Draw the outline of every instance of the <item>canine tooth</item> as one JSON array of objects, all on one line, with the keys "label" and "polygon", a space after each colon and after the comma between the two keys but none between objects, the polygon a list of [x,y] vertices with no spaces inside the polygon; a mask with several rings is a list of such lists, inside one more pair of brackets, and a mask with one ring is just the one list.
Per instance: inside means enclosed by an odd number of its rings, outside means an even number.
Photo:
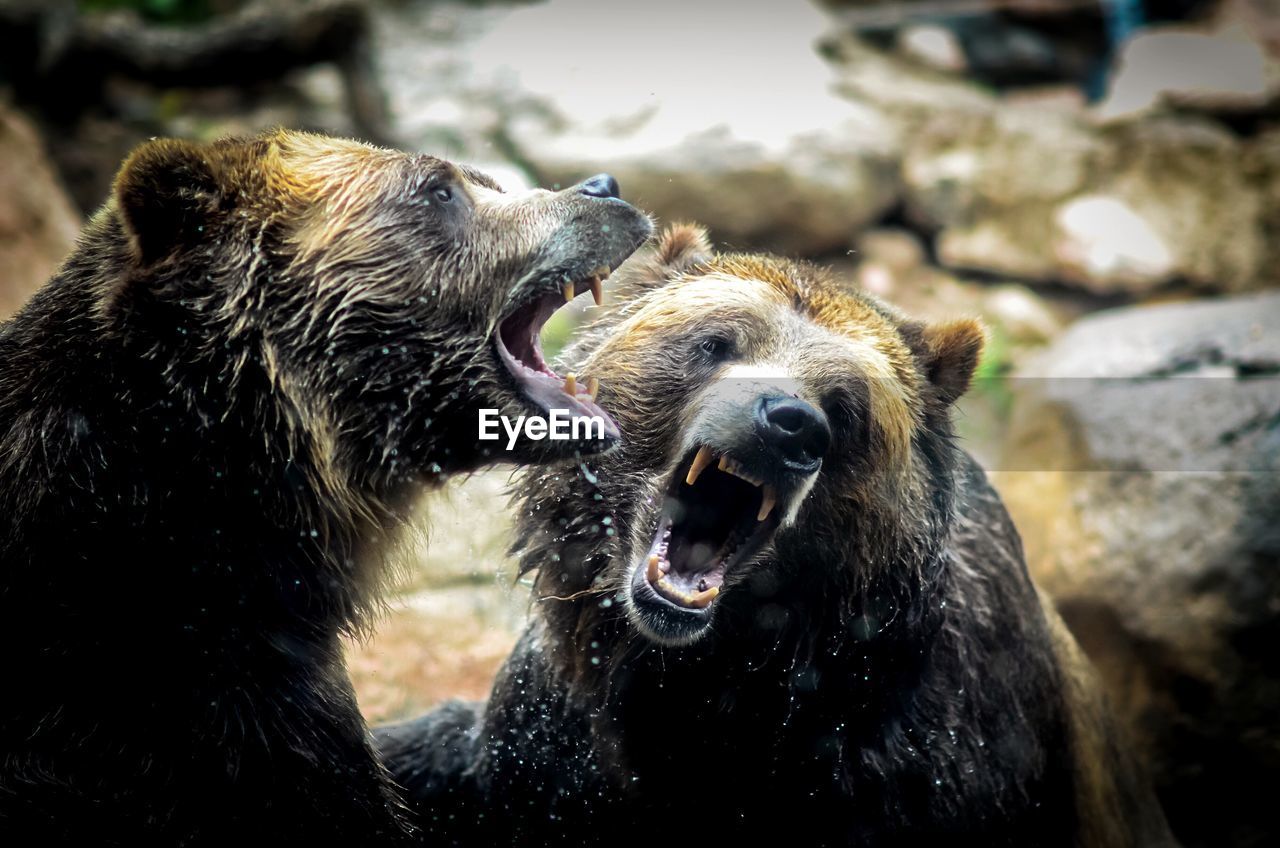
[{"label": "canine tooth", "polygon": [[762,522],[767,518],[775,506],[777,498],[776,491],[772,486],[764,486],[763,489],[761,505],[757,517],[757,521]]},{"label": "canine tooth", "polygon": [[595,376],[587,378],[587,392],[590,398],[594,401],[598,392],[599,386],[599,380]]},{"label": "canine tooth", "polygon": [[565,393],[571,397],[575,396],[577,392],[576,378],[574,374],[570,373],[565,377],[563,389]]},{"label": "canine tooth", "polygon": [[660,560],[658,554],[651,554],[648,561],[646,573],[647,578],[651,584],[657,583],[662,578],[663,574],[660,570],[659,566]]},{"label": "canine tooth", "polygon": [[[710,448],[704,445],[698,451],[686,476],[686,485],[693,485],[696,481],[702,472],[711,462],[714,457],[714,455]],[[723,464],[723,456],[721,461]]]},{"label": "canine tooth", "polygon": [[748,473],[737,461],[730,458],[726,455],[721,457],[718,468],[722,471],[745,481],[757,487],[763,486],[763,480]]},{"label": "canine tooth", "polygon": [[575,288],[573,282],[569,282],[564,284],[562,291],[566,302],[570,302],[575,295]]},{"label": "canine tooth", "polygon": [[707,607],[718,595],[720,587],[714,586],[702,591],[696,592],[686,596],[685,599],[690,606],[701,609]]},{"label": "canine tooth", "polygon": [[608,265],[601,265],[592,272],[592,275],[597,277],[602,280],[608,278],[611,272]]},{"label": "canine tooth", "polygon": [[594,300],[596,306],[602,306],[604,302],[601,278],[598,276],[591,277],[591,289]]}]

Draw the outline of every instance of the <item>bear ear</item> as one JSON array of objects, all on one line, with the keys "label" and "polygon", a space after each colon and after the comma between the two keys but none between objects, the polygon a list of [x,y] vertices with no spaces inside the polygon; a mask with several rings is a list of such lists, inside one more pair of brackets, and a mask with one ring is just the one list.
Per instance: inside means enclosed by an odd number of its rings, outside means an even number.
[{"label": "bear ear", "polygon": [[714,253],[706,229],[700,225],[689,223],[675,223],[666,229],[646,256],[637,262],[632,273],[627,275],[627,282],[620,290],[624,300],[660,287],[697,266],[712,260]]},{"label": "bear ear", "polygon": [[922,325],[920,332],[920,356],[925,374],[944,403],[952,404],[962,396],[968,388],[986,342],[986,332],[981,322],[975,319],[962,319],[953,321]]},{"label": "bear ear", "polygon": [[714,254],[706,228],[698,224],[684,222],[674,224],[667,228],[660,237],[652,261],[654,268],[661,271],[664,277],[669,279],[686,272],[696,265],[708,262]]},{"label": "bear ear", "polygon": [[217,208],[221,194],[215,166],[206,146],[184,140],[161,139],[148,142],[135,149],[125,161],[115,179],[114,195],[124,226],[139,259],[144,264],[152,264],[172,255],[183,246],[199,240],[198,234]]}]

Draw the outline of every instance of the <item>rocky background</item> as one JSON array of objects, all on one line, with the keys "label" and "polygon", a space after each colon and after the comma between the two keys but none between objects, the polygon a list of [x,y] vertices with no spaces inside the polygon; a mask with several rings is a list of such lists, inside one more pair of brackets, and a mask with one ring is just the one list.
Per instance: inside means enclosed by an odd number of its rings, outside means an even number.
[{"label": "rocky background", "polygon": [[[856,284],[923,316],[982,315],[993,340],[960,422],[968,445],[990,470],[1023,532],[1031,568],[1095,661],[1153,763],[1172,826],[1187,845],[1268,845],[1280,843],[1280,625],[1280,58],[1279,0],[859,0],[616,4],[587,0],[523,3],[408,0],[0,0],[0,319],[12,314],[69,251],[80,224],[106,197],[115,167],[133,145],[156,134],[208,138],[280,124],[360,137],[474,162],[509,184],[561,185],[606,168],[620,179],[626,197],[665,220],[699,219],[723,247],[780,251],[828,263]],[[504,554],[506,472],[488,472],[453,485],[403,551],[401,590],[375,637],[349,653],[363,706],[373,721],[411,715],[449,696],[480,697],[522,623],[528,598]],[[572,316],[547,329],[553,345],[572,331]]]}]

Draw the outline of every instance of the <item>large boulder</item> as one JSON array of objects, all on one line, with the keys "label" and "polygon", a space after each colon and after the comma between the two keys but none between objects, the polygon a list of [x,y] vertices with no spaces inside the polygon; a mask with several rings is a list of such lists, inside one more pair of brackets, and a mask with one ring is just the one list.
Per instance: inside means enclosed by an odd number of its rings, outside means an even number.
[{"label": "large boulder", "polygon": [[1280,293],[1117,310],[1080,321],[1018,374],[1012,427],[996,480],[1023,535],[1029,564],[1111,686],[1114,701],[1131,721],[1156,767],[1158,787],[1174,828],[1188,845],[1276,844],[1280,830],[1271,808],[1280,770],[1280,482]]},{"label": "large boulder", "polygon": [[82,222],[47,157],[38,134],[27,118],[0,102],[0,202],[0,280],[0,321],[10,317],[40,285],[48,279],[71,250]]},{"label": "large boulder", "polygon": [[1099,110],[1105,118],[1133,115],[1167,106],[1224,114],[1260,112],[1275,102],[1280,93],[1280,67],[1253,30],[1240,26],[1227,27],[1217,30],[1205,30],[1184,26],[1158,26],[1141,30],[1121,46],[1108,88],[1108,93]]},{"label": "large boulder", "polygon": [[[718,4],[684,3],[676,13],[635,6],[625,15],[614,5],[585,0],[553,0],[547,4],[469,12],[445,9],[406,9],[399,18],[384,18],[380,62],[387,73],[392,107],[410,140],[423,146],[449,141],[473,157],[505,156],[525,166],[541,185],[567,184],[605,169],[618,177],[627,198],[663,219],[692,218],[708,226],[720,244],[810,255],[846,250],[857,231],[886,212],[897,201],[896,136],[877,112],[830,93],[832,74],[814,48],[829,22],[821,12],[802,0],[752,5],[749,14],[728,13]],[[450,33],[450,45],[441,47],[440,32]],[[424,70],[406,76],[406,65]]]},{"label": "large boulder", "polygon": [[1269,277],[1273,284],[1280,279],[1280,128],[1274,127],[1257,135],[1246,150],[1245,168],[1249,178],[1261,191],[1263,213],[1262,218],[1262,236],[1267,253],[1264,264],[1270,271]]},{"label": "large boulder", "polygon": [[1006,101],[976,87],[886,55],[850,38],[831,39],[826,50],[841,69],[839,89],[854,101],[885,116],[901,140],[902,172],[907,213],[920,226],[937,231],[937,258],[951,268],[1000,274],[1030,281],[1066,282],[1100,294],[1142,295],[1176,280],[1208,291],[1240,291],[1258,287],[1274,279],[1262,230],[1265,213],[1261,194],[1242,165],[1246,158],[1243,144],[1218,125],[1182,116],[1100,126],[1072,113]]}]

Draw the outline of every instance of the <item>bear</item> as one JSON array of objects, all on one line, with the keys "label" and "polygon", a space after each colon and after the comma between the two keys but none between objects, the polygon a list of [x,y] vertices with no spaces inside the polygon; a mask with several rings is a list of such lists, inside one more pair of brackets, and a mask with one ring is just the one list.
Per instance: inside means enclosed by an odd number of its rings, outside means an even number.
[{"label": "bear", "polygon": [[527,469],[517,489],[514,551],[524,572],[536,574],[532,621],[499,671],[487,704],[451,702],[417,719],[374,729],[377,746],[433,845],[763,844],[776,840],[805,845],[1149,846],[1173,844],[1162,812],[1083,655],[1027,574],[1016,529],[978,464],[956,443],[952,407],[967,389],[984,345],[984,328],[971,318],[935,323],[914,320],[813,265],[767,255],[716,254],[702,228],[669,228],[646,260],[634,259],[616,279],[625,294],[565,353],[565,361],[606,378],[600,396],[620,424],[622,445],[576,474],[554,466]]},{"label": "bear", "polygon": [[[109,200],[90,221],[63,267],[0,332],[0,622],[10,684],[0,716],[0,843],[78,845],[401,844],[412,834],[396,789],[377,759],[344,666],[340,635],[363,633],[377,610],[388,557],[420,494],[451,476],[493,462],[542,462],[607,449],[618,437],[615,422],[594,402],[594,382],[555,374],[544,361],[538,333],[548,316],[578,294],[601,295],[601,281],[650,236],[652,224],[604,173],[562,190],[506,193],[482,172],[438,158],[294,131],[202,143],[162,138],[142,145],[123,162]],[[478,437],[477,408],[518,416],[564,410],[602,422],[576,440],[524,440],[510,449]]]}]

